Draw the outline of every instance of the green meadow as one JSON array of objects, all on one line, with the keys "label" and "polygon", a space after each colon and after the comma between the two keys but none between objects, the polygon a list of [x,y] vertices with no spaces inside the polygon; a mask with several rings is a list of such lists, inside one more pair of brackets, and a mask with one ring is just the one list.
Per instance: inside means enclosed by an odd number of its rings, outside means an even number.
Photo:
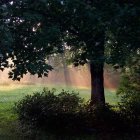
[{"label": "green meadow", "polygon": [[[88,101],[90,97],[90,89],[84,88],[67,87],[67,88],[63,86],[57,86],[47,85],[49,86],[43,85],[38,85],[40,84],[34,85],[20,85],[16,84],[18,85],[4,85],[0,86],[0,138],[6,136],[16,136],[16,135],[20,136],[20,131],[17,119],[17,115],[15,113],[13,108],[16,101],[21,100],[24,96],[28,94],[32,94],[35,92],[40,91],[45,87],[52,88],[56,88],[58,92],[62,90],[63,89],[72,91],[73,90],[78,92],[80,97],[84,98],[86,102],[87,101]],[[112,105],[116,105],[119,100],[116,95],[114,91],[107,89],[105,91],[106,101]]]}]

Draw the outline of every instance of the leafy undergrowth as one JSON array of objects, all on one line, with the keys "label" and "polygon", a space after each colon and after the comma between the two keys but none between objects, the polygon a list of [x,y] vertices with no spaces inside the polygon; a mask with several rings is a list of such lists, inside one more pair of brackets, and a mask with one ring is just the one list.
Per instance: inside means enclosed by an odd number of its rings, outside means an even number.
[{"label": "leafy undergrowth", "polygon": [[55,90],[44,89],[44,90],[40,92],[36,92],[32,95],[25,96],[25,98],[17,102],[15,109],[16,113],[17,111],[19,121],[21,125],[21,128],[26,136],[30,136],[33,139],[38,138],[36,139],[51,137],[47,139],[55,139],[54,135],[62,139],[73,139],[71,138],[82,140],[83,135],[88,139],[108,139],[106,140],[113,139],[120,139],[124,137],[126,140],[130,138],[137,139],[136,135],[129,125],[126,119],[121,116],[120,112],[115,110],[107,104],[105,107],[101,106],[90,106],[89,103],[84,103],[82,99],[77,95],[77,92],[73,92],[62,90],[59,94],[55,94]]},{"label": "leafy undergrowth", "polygon": [[127,133],[120,133],[122,134],[114,133],[99,133],[101,134],[96,133],[96,132],[92,134],[80,135],[76,136],[70,135],[69,136],[63,135],[64,136],[60,135],[44,134],[44,133],[37,135],[39,136],[32,137],[28,137],[21,132],[21,127],[19,124],[17,120],[17,116],[12,109],[13,109],[14,104],[12,103],[0,103],[0,140],[113,140],[139,140],[140,138],[135,135],[136,134],[131,135]]}]

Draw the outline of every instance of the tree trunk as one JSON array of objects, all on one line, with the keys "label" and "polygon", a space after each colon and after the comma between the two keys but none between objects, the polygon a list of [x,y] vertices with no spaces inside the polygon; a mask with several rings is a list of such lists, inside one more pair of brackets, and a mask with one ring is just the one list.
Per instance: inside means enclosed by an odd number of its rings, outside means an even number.
[{"label": "tree trunk", "polygon": [[66,50],[65,45],[63,48],[64,52],[62,54],[62,61],[64,73],[64,78],[66,87],[68,87],[70,83],[69,75],[69,71],[66,63]]},{"label": "tree trunk", "polygon": [[104,70],[103,72],[104,63],[100,63],[98,64],[91,62],[90,65],[91,81],[91,105],[96,104],[105,105],[105,101],[104,90],[104,78],[103,74]]},{"label": "tree trunk", "polygon": [[65,58],[64,54],[62,54],[62,60],[64,73],[64,78],[66,87],[68,87],[70,83],[69,82],[69,73],[68,69]]},{"label": "tree trunk", "polygon": [[90,51],[92,51],[89,53],[93,54],[91,56],[90,65],[91,81],[91,105],[96,104],[105,105],[105,101],[104,88],[104,59],[105,43],[104,45],[105,38],[105,34],[106,33],[102,32],[97,35],[96,36],[93,41],[93,44],[92,42],[88,45],[94,45],[90,47]]}]

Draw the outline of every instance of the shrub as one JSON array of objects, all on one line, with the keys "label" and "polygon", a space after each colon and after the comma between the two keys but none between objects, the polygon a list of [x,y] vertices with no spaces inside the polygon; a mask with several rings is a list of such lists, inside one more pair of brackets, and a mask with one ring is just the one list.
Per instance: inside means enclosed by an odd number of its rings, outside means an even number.
[{"label": "shrub", "polygon": [[95,106],[94,104],[93,106],[87,105],[85,111],[86,109],[85,113],[86,111],[87,120],[88,122],[86,123],[89,128],[93,128],[100,132],[110,132],[114,131],[116,132],[120,131],[119,132],[123,130],[125,130],[126,127],[122,118],[121,117],[120,113],[119,112],[115,110],[115,106],[112,106],[108,104],[104,105],[106,106],[98,105]]},{"label": "shrub", "polygon": [[82,126],[79,124],[83,122],[82,117],[80,114],[80,110],[82,110],[83,99],[80,98],[77,93],[73,91],[71,92],[62,90],[57,96],[56,93],[55,89],[49,90],[45,88],[42,92],[37,92],[32,95],[28,95],[26,96],[20,101],[16,103],[15,108],[20,120],[21,124],[29,125],[32,129],[33,128],[41,129],[49,131],[64,131],[78,129],[77,127]]},{"label": "shrub", "polygon": [[119,103],[119,107],[122,114],[125,117],[130,121],[135,124],[136,124],[140,123],[140,92],[139,92],[140,90],[137,90],[136,86],[135,88],[134,86],[134,82],[133,84],[129,81],[130,79],[130,77],[126,75],[124,75],[123,78],[123,82],[120,87],[117,93],[120,97],[121,95],[121,102]]},{"label": "shrub", "polygon": [[121,102],[119,104],[120,110],[122,114],[125,117],[135,126],[138,125],[140,126],[140,70],[140,60],[138,55],[138,57],[134,56],[136,57],[132,60],[131,59],[130,65],[125,72],[122,77],[121,81],[120,86],[117,93],[120,97],[121,95]]},{"label": "shrub", "polygon": [[124,125],[120,117],[120,114],[112,109],[112,106],[107,105],[106,103],[105,107],[97,105],[92,106],[91,107],[90,102],[84,103],[84,100],[80,98],[76,92],[72,91],[73,92],[63,90],[58,94],[56,94],[56,90],[55,89],[49,90],[50,89],[45,89],[41,92],[37,92],[32,95],[28,95],[26,96],[20,101],[16,103],[15,108],[22,126],[23,128],[27,128],[30,130],[50,132],[57,133],[61,134],[60,133],[64,134],[73,133],[77,134],[82,132],[90,133],[94,133],[100,131],[108,131],[123,130],[119,127]]}]

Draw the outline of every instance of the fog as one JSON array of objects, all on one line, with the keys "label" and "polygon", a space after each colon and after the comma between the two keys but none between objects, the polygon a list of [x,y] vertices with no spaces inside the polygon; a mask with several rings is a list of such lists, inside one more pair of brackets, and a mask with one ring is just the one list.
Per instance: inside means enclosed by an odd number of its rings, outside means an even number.
[{"label": "fog", "polygon": [[[22,78],[20,82],[16,81],[12,81],[11,79],[8,79],[8,69],[7,69],[2,72],[0,72],[0,84],[2,85],[19,84],[40,84],[45,84],[46,87],[48,85],[57,86],[55,85],[60,86],[58,85],[65,86],[73,86],[79,88],[90,88],[90,80],[91,82],[89,70],[87,65],[84,66],[76,67],[71,66],[56,68],[54,68],[54,70],[50,72],[49,73],[48,77],[46,77],[38,78],[37,75],[33,75],[35,76],[29,74],[25,75],[23,79]],[[114,89],[115,89],[118,87],[120,76],[119,72],[113,70],[109,67],[105,67],[104,74],[104,82],[105,88]]]}]

